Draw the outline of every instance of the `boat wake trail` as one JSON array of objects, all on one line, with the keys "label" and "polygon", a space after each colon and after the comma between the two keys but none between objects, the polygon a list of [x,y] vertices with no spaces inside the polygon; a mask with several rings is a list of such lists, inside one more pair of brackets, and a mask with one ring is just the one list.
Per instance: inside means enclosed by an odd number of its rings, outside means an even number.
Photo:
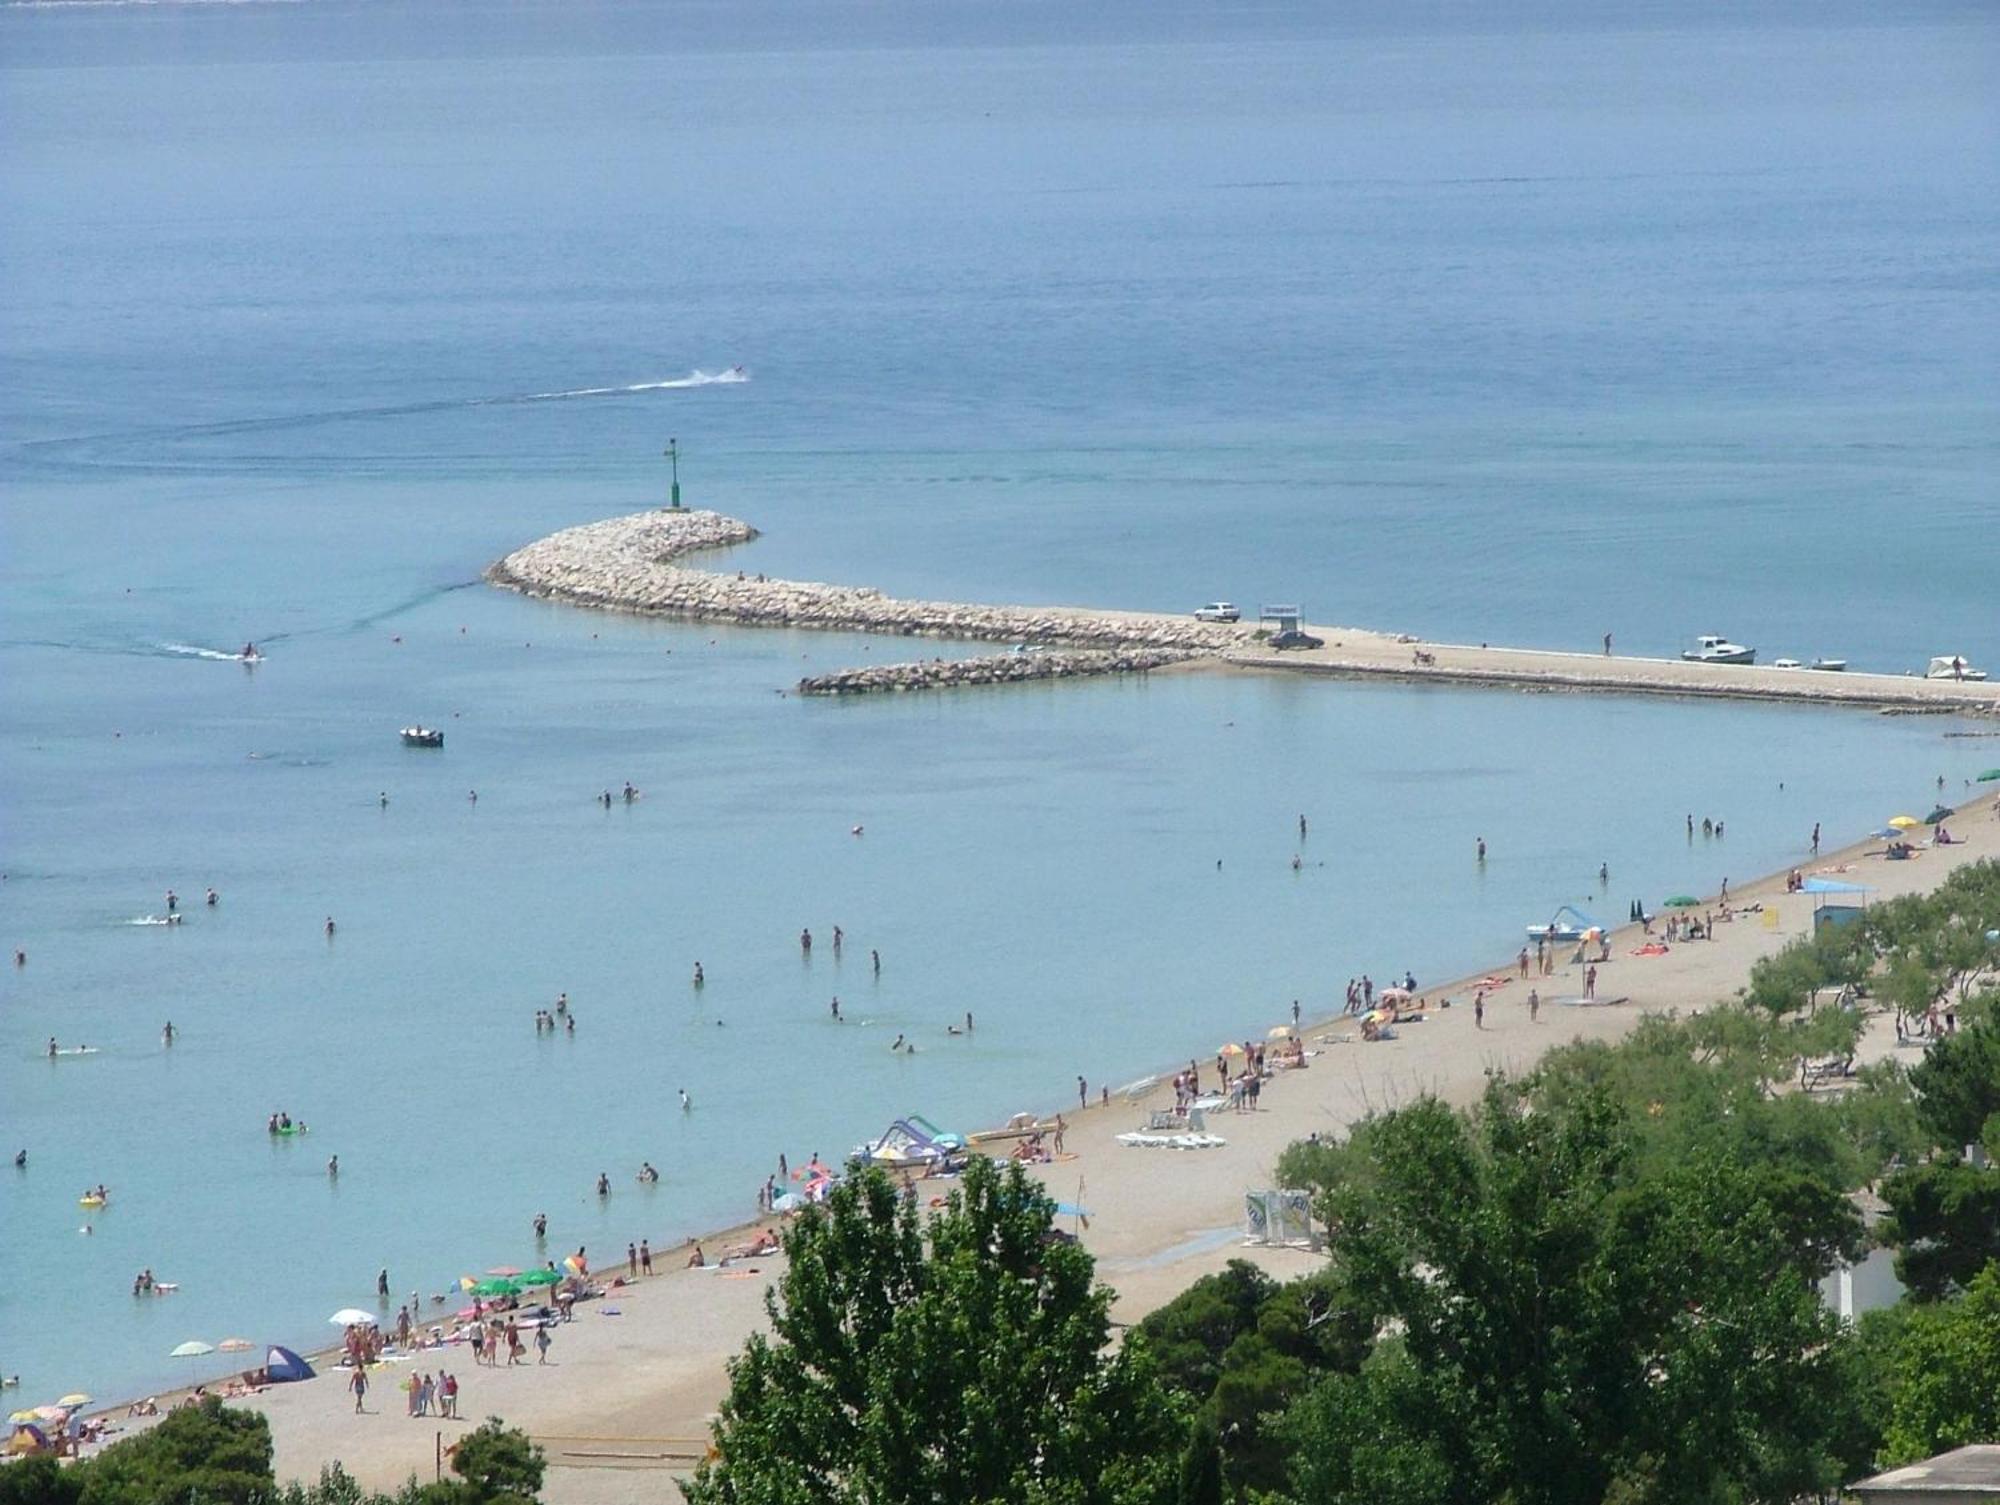
[{"label": "boat wake trail", "polygon": [[512,403],[539,402],[633,394],[656,391],[692,389],[716,385],[733,385],[746,383],[751,379],[741,366],[713,374],[696,368],[684,377],[621,386],[580,388],[482,400],[474,405],[498,405]]},{"label": "boat wake trail", "polygon": [[[90,449],[196,440],[303,430],[316,427],[475,409],[622,397],[748,384],[751,378],[742,366],[735,366],[715,373],[696,368],[683,376],[617,385],[444,399],[401,404],[327,410],[316,412],[24,441],[8,447],[16,455],[43,462],[58,460],[67,465],[88,464],[101,468],[124,468],[116,458],[88,455]],[[149,452],[142,468],[150,473],[175,468],[157,452]]]},{"label": "boat wake trail", "polygon": [[240,652],[228,652],[180,642],[162,642],[152,646],[156,652],[165,656],[188,657],[211,661],[245,662]]}]

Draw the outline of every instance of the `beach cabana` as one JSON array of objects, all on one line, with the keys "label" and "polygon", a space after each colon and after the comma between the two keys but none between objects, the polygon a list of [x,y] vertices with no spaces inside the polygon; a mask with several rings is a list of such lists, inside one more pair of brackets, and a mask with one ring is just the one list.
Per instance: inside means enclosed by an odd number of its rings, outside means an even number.
[{"label": "beach cabana", "polygon": [[1813,926],[1815,930],[1824,926],[1854,923],[1860,916],[1866,904],[1865,896],[1872,891],[1867,886],[1829,878],[1814,876],[1804,880],[1800,891],[1815,897]]},{"label": "beach cabana", "polygon": [[270,1345],[267,1350],[265,1369],[267,1380],[272,1384],[304,1381],[315,1377],[315,1372],[309,1363],[293,1350],[277,1345]]}]

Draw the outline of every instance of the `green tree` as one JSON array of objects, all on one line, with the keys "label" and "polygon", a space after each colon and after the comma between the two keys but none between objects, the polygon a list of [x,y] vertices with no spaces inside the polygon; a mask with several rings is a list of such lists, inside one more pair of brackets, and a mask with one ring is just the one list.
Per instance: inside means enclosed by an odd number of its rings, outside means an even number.
[{"label": "green tree", "polygon": [[175,1410],[150,1429],[112,1444],[81,1469],[80,1505],[257,1505],[274,1490],[271,1437],[266,1419],[258,1412],[224,1408],[218,1398],[208,1397],[198,1406]]},{"label": "green tree", "polygon": [[0,1468],[0,1505],[76,1505],[82,1486],[81,1469],[64,1469],[57,1458],[44,1454],[19,1460]]},{"label": "green tree", "polygon": [[1891,1410],[1883,1445],[1883,1463],[1894,1465],[1970,1443],[2000,1442],[2000,1263],[1976,1276],[1959,1299],[1913,1310],[1894,1348]]},{"label": "green tree", "polygon": [[1983,1140],[1990,1120],[2000,1111],[2000,1023],[1982,1021],[1936,1040],[1909,1076],[1918,1097],[1918,1114],[1939,1145],[1953,1152]]},{"label": "green tree", "polygon": [[523,1431],[506,1427],[498,1417],[490,1417],[477,1428],[461,1437],[452,1451],[452,1471],[460,1477],[420,1486],[408,1494],[413,1505],[533,1505],[546,1473],[545,1455]]},{"label": "green tree", "polygon": [[[1288,1435],[1345,1453],[1293,1457],[1294,1497],[1327,1502],[1387,1498],[1552,1505],[1601,1501],[1612,1493],[1655,1500],[1784,1499],[1830,1489],[1855,1460],[1837,1454],[1850,1409],[1836,1323],[1819,1302],[1806,1261],[1752,1172],[1715,1153],[1640,1174],[1632,1126],[1604,1092],[1579,1092],[1562,1112],[1537,1111],[1514,1084],[1497,1080],[1469,1118],[1429,1100],[1373,1121],[1357,1139],[1373,1171],[1322,1196],[1335,1267],[1365,1304],[1394,1318],[1402,1337],[1353,1376],[1316,1388]],[[1389,1496],[1369,1448],[1381,1444],[1391,1417],[1413,1482]],[[1815,1206],[1805,1221],[1818,1228],[1826,1211]]]},{"label": "green tree", "polygon": [[933,1502],[1024,1502],[1028,1505],[1136,1505],[1173,1500],[1186,1432],[1140,1338],[1107,1353],[1109,1292],[1094,1283],[1091,1257],[1053,1232],[1053,1202],[1019,1170],[975,1159],[944,1208],[927,1222],[879,1170],[857,1170],[786,1233],[787,1269],[767,1303],[773,1334],[755,1336],[730,1366],[731,1386],[714,1433],[716,1453],[682,1489],[696,1505],[929,1505]]},{"label": "green tree", "polygon": [[1877,1232],[1883,1243],[1896,1247],[1896,1275],[1918,1301],[1936,1301],[1963,1287],[2000,1255],[2000,1169],[1976,1167],[1954,1156],[1905,1169],[1885,1180],[1880,1191],[1889,1211]]}]

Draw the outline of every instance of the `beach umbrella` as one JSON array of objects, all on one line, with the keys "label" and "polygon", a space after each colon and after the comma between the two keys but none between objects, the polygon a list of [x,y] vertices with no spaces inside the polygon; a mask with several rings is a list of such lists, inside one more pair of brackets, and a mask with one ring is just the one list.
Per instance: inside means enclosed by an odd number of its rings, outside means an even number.
[{"label": "beach umbrella", "polygon": [[60,1422],[66,1420],[69,1414],[69,1409],[59,1405],[50,1404],[35,1408],[33,1414],[39,1421],[54,1422]]},{"label": "beach umbrella", "polygon": [[536,1269],[528,1272],[519,1277],[518,1284],[524,1287],[548,1286],[560,1283],[561,1277],[556,1271],[548,1269]]},{"label": "beach umbrella", "polygon": [[787,1213],[794,1212],[806,1204],[798,1194],[788,1192],[775,1197],[771,1203],[771,1210],[780,1213]]},{"label": "beach umbrella", "polygon": [[1954,810],[1939,804],[1925,817],[1925,823],[1935,825],[1955,814]]},{"label": "beach umbrella", "polygon": [[196,1340],[190,1340],[175,1347],[171,1352],[170,1357],[190,1357],[206,1355],[215,1351],[212,1345]]},{"label": "beach umbrella", "polygon": [[1924,824],[1912,816],[1904,814],[1892,818],[1887,822],[1888,826],[1903,830],[1911,829]]},{"label": "beach umbrella", "polygon": [[37,1419],[36,1412],[31,1409],[21,1409],[10,1414],[10,1422],[17,1425],[31,1423]]},{"label": "beach umbrella", "polygon": [[460,1276],[457,1282],[462,1292],[471,1293],[479,1283],[476,1277],[469,1275]]},{"label": "beach umbrella", "polygon": [[1379,991],[1376,996],[1379,1001],[1384,1003],[1408,1000],[1412,996],[1410,990],[1400,987],[1391,987]]},{"label": "beach umbrella", "polygon": [[92,1401],[93,1397],[88,1394],[80,1392],[74,1392],[60,1398],[56,1404],[61,1407],[72,1408],[88,1404]]},{"label": "beach umbrella", "polygon": [[328,1319],[331,1325],[346,1326],[357,1325],[378,1326],[377,1318],[372,1314],[357,1308],[345,1308],[335,1313]]},{"label": "beach umbrella", "polygon": [[485,1274],[495,1277],[513,1277],[518,1276],[523,1272],[517,1267],[503,1266],[489,1269]]},{"label": "beach umbrella", "polygon": [[573,1255],[565,1257],[564,1265],[571,1273],[581,1276],[587,1273],[587,1265]]},{"label": "beach umbrella", "polygon": [[1663,901],[1663,907],[1699,907],[1701,901],[1694,896],[1682,894],[1669,897]]},{"label": "beach umbrella", "polygon": [[1218,1054],[1225,1056],[1235,1056],[1244,1054],[1243,1046],[1231,1040],[1218,1047]]},{"label": "beach umbrella", "polygon": [[256,1346],[248,1340],[238,1337],[230,1337],[223,1340],[217,1344],[218,1351],[229,1352],[249,1351]]},{"label": "beach umbrella", "polygon": [[471,1289],[474,1294],[485,1296],[518,1294],[520,1287],[513,1279],[491,1278],[476,1283]]},{"label": "beach umbrella", "polygon": [[1980,773],[1976,778],[1976,782],[1989,782],[2000,780],[2000,768],[1993,768]]},{"label": "beach umbrella", "polygon": [[1267,1032],[1267,1038],[1272,1039],[1288,1038],[1293,1032],[1292,1027],[1288,1025],[1281,1025],[1270,1028]]}]

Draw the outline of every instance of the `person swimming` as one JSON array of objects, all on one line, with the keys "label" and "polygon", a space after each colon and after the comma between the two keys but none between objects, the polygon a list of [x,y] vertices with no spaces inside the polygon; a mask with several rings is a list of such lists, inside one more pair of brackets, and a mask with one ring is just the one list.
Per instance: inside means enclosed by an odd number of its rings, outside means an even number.
[{"label": "person swimming", "polygon": [[205,900],[205,904],[210,908],[216,907],[219,901],[219,896],[216,890],[211,886],[206,889]]},{"label": "person swimming", "polygon": [[254,642],[246,641],[239,656],[243,659],[248,660],[254,659],[260,656]]},{"label": "person swimming", "polygon": [[648,1162],[642,1162],[642,1166],[637,1178],[641,1183],[651,1184],[657,1182],[660,1178],[659,1172]]}]

